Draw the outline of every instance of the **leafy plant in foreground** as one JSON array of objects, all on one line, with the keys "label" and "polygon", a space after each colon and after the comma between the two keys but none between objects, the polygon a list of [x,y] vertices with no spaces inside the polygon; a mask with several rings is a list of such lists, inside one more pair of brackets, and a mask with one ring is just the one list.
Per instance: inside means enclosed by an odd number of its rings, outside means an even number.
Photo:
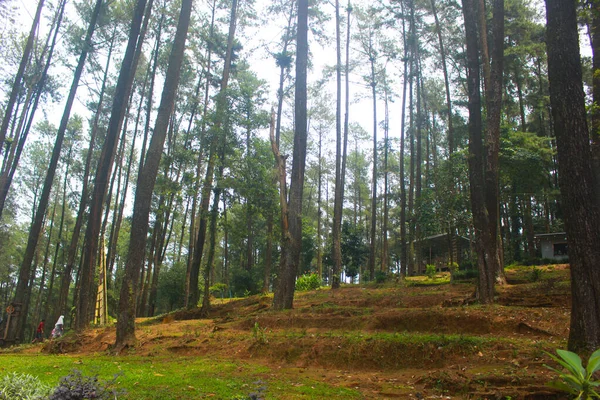
[{"label": "leafy plant in foreground", "polygon": [[318,274],[307,274],[305,275],[299,276],[295,284],[295,289],[299,291],[303,291],[314,290],[320,288],[321,280]]},{"label": "leafy plant in foreground", "polygon": [[46,399],[50,393],[52,388],[42,383],[37,377],[26,374],[16,373],[12,372],[0,378],[0,400],[37,400]]},{"label": "leafy plant in foreground", "polygon": [[100,381],[97,376],[85,376],[78,370],[74,370],[69,374],[61,379],[59,384],[49,398],[51,400],[73,400],[94,399],[103,400],[116,399],[120,392],[114,388],[118,374],[111,381]]},{"label": "leafy plant in foreground", "polygon": [[548,353],[551,358],[566,369],[565,373],[560,371],[547,365],[544,365],[551,370],[558,373],[560,381],[550,381],[548,385],[555,388],[573,395],[578,399],[586,399],[600,398],[600,394],[594,389],[600,385],[600,381],[594,379],[594,373],[600,369],[600,349],[596,350],[589,358],[586,369],[583,367],[581,358],[576,354],[572,352],[558,349],[557,353],[560,358]]}]

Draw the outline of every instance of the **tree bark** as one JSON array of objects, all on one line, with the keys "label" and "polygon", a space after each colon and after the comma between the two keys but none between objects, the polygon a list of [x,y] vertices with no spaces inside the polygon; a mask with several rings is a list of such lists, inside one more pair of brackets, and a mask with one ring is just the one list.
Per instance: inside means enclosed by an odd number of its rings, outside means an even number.
[{"label": "tree bark", "polygon": [[84,243],[80,282],[80,294],[77,304],[75,328],[80,331],[88,327],[92,317],[89,310],[90,298],[95,293],[94,286],[94,276],[103,203],[107,194],[108,178],[111,174],[113,164],[118,142],[118,136],[122,126],[127,105],[147,27],[150,17],[153,0],[149,0],[146,8],[146,0],[138,0],[135,7],[127,45],[116,86],[107,132],[96,170],[94,185]]},{"label": "tree bark", "polygon": [[579,43],[575,2],[556,0],[546,0],[548,72],[553,121],[557,144],[560,188],[564,207],[565,226],[568,238],[571,279],[572,307],[568,346],[570,351],[589,353],[600,347],[600,255],[597,244],[600,240],[600,214],[592,169],[589,136],[582,83],[582,71],[580,62]]},{"label": "tree bark", "polygon": [[289,237],[287,243],[283,244],[278,282],[274,297],[273,307],[278,310],[292,308],[295,288],[295,280],[300,259],[302,240],[302,203],[307,142],[307,77],[308,55],[308,0],[298,0],[298,9],[297,42],[296,65],[295,102],[295,130],[289,205]]},{"label": "tree bark", "polygon": [[200,268],[206,237],[206,233],[208,222],[208,214],[210,202],[210,195],[213,184],[215,163],[217,155],[217,148],[220,139],[226,104],[226,95],[231,69],[231,65],[237,18],[237,0],[232,1],[226,54],[220,91],[217,101],[216,119],[213,128],[213,136],[210,143],[208,160],[206,174],[202,190],[202,196],[199,214],[200,222],[196,243],[194,250],[190,276],[188,308],[196,307],[200,299],[200,295],[198,285]]},{"label": "tree bark", "polygon": [[475,234],[474,245],[477,255],[479,275],[478,279],[477,296],[478,300],[483,303],[493,303],[494,289],[494,270],[489,268],[490,259],[485,249],[494,238],[490,238],[488,226],[488,215],[485,208],[485,201],[484,190],[485,186],[484,175],[482,133],[483,128],[481,112],[480,71],[477,31],[475,24],[476,18],[476,0],[462,0],[465,25],[467,66],[468,72],[467,77],[469,120],[468,124],[469,138],[469,155],[468,159],[471,203],[473,218],[473,223]]},{"label": "tree bark", "polygon": [[[23,304],[25,291],[32,272],[32,265],[42,226],[48,204],[52,186],[62,147],[64,137],[81,75],[82,74],[88,52],[91,47],[91,41],[96,25],[96,21],[100,13],[102,4],[102,0],[97,0],[90,21],[86,35],[84,45],[77,64],[65,107],[56,136],[55,142],[49,164],[36,214],[30,230],[27,245],[19,273],[19,279],[17,285],[14,302]],[[12,332],[11,338],[22,337],[26,316],[24,313],[19,315],[18,322],[12,326],[17,330]]]},{"label": "tree bark", "polygon": [[38,4],[29,35],[26,43],[18,70],[15,76],[7,104],[0,127],[0,149],[2,149],[4,144],[9,125],[12,115],[12,111],[17,98],[18,94],[21,89],[21,82],[33,47],[33,43],[36,36],[36,32],[40,19],[44,3],[44,0],[40,0]]},{"label": "tree bark", "polygon": [[140,175],[136,191],[132,221],[130,241],[125,270],[125,274],[122,284],[119,301],[119,313],[115,348],[120,351],[125,346],[132,345],[135,341],[135,326],[137,285],[141,269],[144,262],[152,195],[156,180],[170,118],[173,110],[176,93],[178,87],[192,7],[192,0],[182,0],[180,13],[176,32],[171,52],[160,104],[152,137],[149,145],[144,164],[143,171]]}]

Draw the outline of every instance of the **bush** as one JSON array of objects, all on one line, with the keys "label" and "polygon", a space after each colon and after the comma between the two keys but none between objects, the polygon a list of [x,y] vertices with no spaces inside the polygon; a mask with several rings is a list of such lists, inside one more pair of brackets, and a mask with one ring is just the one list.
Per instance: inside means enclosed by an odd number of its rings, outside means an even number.
[{"label": "bush", "polygon": [[463,280],[469,280],[475,278],[477,278],[479,274],[477,270],[475,269],[470,269],[466,270],[460,270],[453,275],[453,279],[454,281]]},{"label": "bush", "polygon": [[534,266],[530,272],[528,276],[528,280],[531,282],[536,282],[540,280],[542,276],[542,270]]},{"label": "bush", "polygon": [[117,399],[117,396],[122,393],[116,390],[114,387],[117,377],[116,375],[111,381],[100,381],[97,376],[83,376],[79,370],[75,370],[60,380],[59,384],[49,398],[51,400],[74,400],[93,399],[104,400]]},{"label": "bush", "polygon": [[0,400],[39,400],[48,398],[48,397],[51,392],[51,387],[44,384],[36,377],[26,374],[14,373],[14,372],[4,376],[0,380]]},{"label": "bush", "polygon": [[321,280],[318,274],[308,274],[298,277],[296,281],[295,288],[298,291],[303,291],[314,290],[320,288],[321,284]]},{"label": "bush", "polygon": [[426,267],[426,276],[431,279],[432,279],[435,277],[437,270],[436,271],[436,266],[433,264],[427,264]]},{"label": "bush", "polygon": [[375,279],[376,283],[380,283],[378,284],[385,283],[388,279],[389,277],[387,273],[383,271],[376,271],[375,275]]}]

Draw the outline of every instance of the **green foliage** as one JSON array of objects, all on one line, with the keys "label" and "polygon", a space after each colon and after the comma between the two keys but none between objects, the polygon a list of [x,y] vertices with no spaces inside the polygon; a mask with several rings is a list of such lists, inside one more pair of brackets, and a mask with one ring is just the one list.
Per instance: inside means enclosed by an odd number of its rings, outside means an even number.
[{"label": "green foliage", "polygon": [[375,274],[375,279],[376,283],[385,283],[388,279],[388,274],[383,271],[376,271]]},{"label": "green foliage", "polygon": [[542,272],[543,273],[541,269],[534,267],[533,267],[528,276],[528,280],[531,282],[536,282],[540,280],[542,276]]},{"label": "green foliage", "polygon": [[352,225],[345,220],[342,225],[341,251],[342,253],[342,263],[345,269],[345,275],[353,280],[358,274],[367,257],[369,249],[366,243],[366,237],[362,227],[358,225]]},{"label": "green foliage", "polygon": [[573,395],[578,399],[586,399],[600,398],[600,394],[594,389],[600,386],[600,381],[594,379],[594,373],[600,369],[600,349],[596,350],[589,358],[586,369],[583,367],[581,358],[575,353],[566,350],[556,349],[559,358],[549,353],[545,353],[563,367],[566,371],[560,371],[545,364],[547,368],[559,374],[560,381],[552,381],[547,384],[555,388]]},{"label": "green foliage", "polygon": [[476,269],[467,269],[465,270],[460,270],[455,273],[451,276],[454,281],[461,280],[469,280],[478,277],[479,273]]},{"label": "green foliage", "polygon": [[210,292],[215,296],[218,296],[223,297],[226,292],[228,288],[228,285],[224,283],[220,282],[213,285],[209,288]]},{"label": "green foliage", "polygon": [[253,277],[250,271],[243,269],[237,269],[232,272],[230,283],[230,287],[232,292],[234,296],[241,297],[246,297],[249,295],[258,293],[258,285],[256,281]]},{"label": "green foliage", "polygon": [[0,378],[0,400],[41,400],[47,398],[51,391],[51,387],[44,384],[36,377],[26,374],[12,372]]},{"label": "green foliage", "polygon": [[257,321],[255,323],[252,329],[252,333],[255,343],[259,344],[260,345],[267,344],[268,342],[267,335],[266,337],[267,328],[261,328]]},{"label": "green foliage", "polygon": [[436,270],[436,266],[433,264],[427,264],[426,267],[426,276],[431,279],[433,279],[435,276],[437,271]]},{"label": "green foliage", "polygon": [[160,313],[168,312],[183,307],[184,303],[184,295],[182,288],[185,286],[186,272],[187,265],[183,262],[175,262],[171,267],[167,267],[162,271],[158,282],[157,299],[157,312]]},{"label": "green foliage", "polygon": [[306,274],[301,276],[297,278],[295,286],[295,290],[299,291],[303,291],[314,290],[320,288],[321,284],[321,279],[318,274]]}]

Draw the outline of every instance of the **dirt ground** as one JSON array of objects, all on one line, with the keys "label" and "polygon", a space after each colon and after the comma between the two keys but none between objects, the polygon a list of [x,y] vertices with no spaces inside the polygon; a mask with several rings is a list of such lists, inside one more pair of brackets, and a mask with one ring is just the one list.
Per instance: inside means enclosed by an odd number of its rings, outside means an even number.
[{"label": "dirt ground", "polygon": [[[542,267],[541,279],[535,282],[527,280],[532,268],[507,270],[508,285],[499,286],[496,305],[488,306],[473,304],[473,283],[415,286],[402,282],[363,287],[349,286],[336,291],[325,289],[297,294],[292,311],[276,312],[271,310],[272,296],[257,296],[226,302],[214,301],[210,319],[198,319],[196,311],[180,311],[159,318],[139,320],[136,333],[139,345],[130,352],[137,355],[150,356],[167,354],[244,360],[267,365],[283,376],[299,374],[334,385],[357,389],[367,398],[391,398],[548,399],[566,398],[544,385],[555,375],[542,365],[551,361],[544,352],[566,347],[569,326],[570,296],[567,265]],[[79,354],[109,352],[115,338],[115,327],[89,330],[89,332],[45,350]]]}]

